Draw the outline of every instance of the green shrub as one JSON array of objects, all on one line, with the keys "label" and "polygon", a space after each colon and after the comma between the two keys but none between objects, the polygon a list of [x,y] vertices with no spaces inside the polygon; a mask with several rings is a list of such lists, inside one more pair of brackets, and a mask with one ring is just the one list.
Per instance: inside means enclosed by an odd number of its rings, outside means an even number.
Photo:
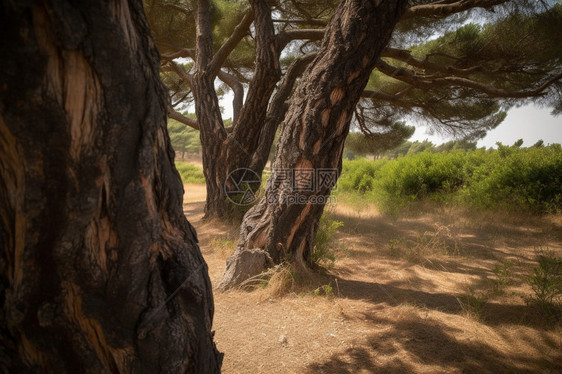
[{"label": "green shrub", "polygon": [[386,160],[370,161],[363,158],[343,163],[342,172],[342,176],[338,182],[339,187],[346,191],[356,191],[362,193],[373,190],[373,183],[381,168],[386,164]]},{"label": "green shrub", "polygon": [[312,260],[316,265],[331,267],[334,263],[336,258],[335,253],[337,246],[334,239],[338,229],[343,226],[343,222],[334,220],[331,219],[328,214],[324,213],[320,219],[318,229],[315,240],[315,246],[312,255]]},{"label": "green shrub", "polygon": [[457,149],[440,153],[424,152],[411,154],[392,160],[383,159],[372,161],[362,159],[344,161],[338,191],[362,196],[363,200],[369,200],[376,204],[382,212],[393,213],[405,208],[409,203],[423,201],[452,202],[478,208],[499,208],[513,210],[530,210],[540,213],[562,212],[562,148],[557,144],[544,147],[520,148],[499,145],[497,150],[469,150]]},{"label": "green shrub", "polygon": [[473,318],[478,321],[482,320],[483,316],[483,312],[486,305],[488,301],[488,296],[484,293],[476,293],[472,287],[468,287],[468,292],[457,299],[462,309],[468,317]]},{"label": "green shrub", "polygon": [[321,286],[313,290],[312,293],[315,296],[324,296],[324,294],[327,298],[331,298],[333,295],[333,287],[327,284],[322,286]]},{"label": "green shrub", "polygon": [[513,265],[513,263],[509,261],[506,261],[501,264],[496,264],[493,270],[494,274],[495,274],[497,279],[492,280],[493,285],[495,293],[503,293],[504,288],[511,282],[512,273],[511,268]]},{"label": "green shrub", "polygon": [[561,306],[562,298],[562,258],[556,257],[553,251],[547,250],[540,250],[536,258],[538,265],[534,270],[532,275],[527,279],[534,293],[529,301],[538,304],[548,322],[551,323],[561,319],[562,315],[562,310]]},{"label": "green shrub", "polygon": [[522,149],[500,145],[498,150],[489,154],[485,163],[481,164],[475,172],[465,193],[465,198],[471,201],[473,205],[478,205],[484,207],[492,207],[502,204],[514,210],[531,209],[540,212],[560,212],[562,205],[562,151],[559,145],[555,144],[548,147]]},{"label": "green shrub", "polygon": [[203,172],[203,169],[195,165],[179,161],[175,161],[175,165],[177,169],[180,174],[183,184],[189,183],[193,183],[204,184],[205,180]]}]

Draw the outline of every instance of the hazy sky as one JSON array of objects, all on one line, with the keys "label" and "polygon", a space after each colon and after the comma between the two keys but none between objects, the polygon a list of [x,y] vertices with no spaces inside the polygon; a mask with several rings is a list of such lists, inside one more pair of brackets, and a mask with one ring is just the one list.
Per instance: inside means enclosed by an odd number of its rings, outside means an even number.
[{"label": "hazy sky", "polygon": [[[550,109],[540,109],[532,105],[511,109],[506,118],[497,128],[489,132],[486,137],[478,142],[478,147],[495,147],[495,142],[501,142],[505,145],[511,145],[519,139],[524,139],[523,147],[530,146],[542,139],[545,144],[554,143],[562,143],[562,116],[555,117],[550,114]],[[419,126],[410,141],[429,139],[432,143],[439,144],[449,140],[438,135],[428,135],[426,129]]]}]

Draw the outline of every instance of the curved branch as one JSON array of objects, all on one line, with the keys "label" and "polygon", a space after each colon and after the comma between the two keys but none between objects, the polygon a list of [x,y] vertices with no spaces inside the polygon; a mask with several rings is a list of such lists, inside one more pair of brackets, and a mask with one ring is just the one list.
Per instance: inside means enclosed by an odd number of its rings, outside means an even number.
[{"label": "curved branch", "polygon": [[195,49],[182,48],[177,51],[169,54],[162,54],[161,57],[161,64],[163,64],[167,62],[176,58],[186,58],[188,57],[194,59],[195,53]]},{"label": "curved branch", "polygon": [[401,19],[402,20],[418,17],[427,17],[442,18],[474,8],[482,8],[486,9],[506,2],[510,0],[460,0],[452,3],[435,2],[433,3],[415,6],[408,9]]},{"label": "curved branch", "polygon": [[199,126],[197,120],[192,119],[184,116],[180,113],[176,111],[175,111],[169,104],[167,108],[168,112],[168,118],[170,118],[182,123],[196,130],[199,130]]},{"label": "curved branch", "polygon": [[478,82],[465,78],[453,76],[435,78],[417,75],[416,72],[409,69],[395,67],[379,59],[376,67],[383,73],[396,79],[420,88],[430,88],[452,86],[469,88],[477,90],[491,97],[502,98],[522,98],[535,97],[544,95],[544,90],[562,78],[562,74],[555,75],[542,84],[535,88],[531,89],[517,91],[513,91],[494,87],[494,86]]},{"label": "curved branch", "polygon": [[272,22],[277,23],[281,23],[304,24],[309,25],[326,26],[327,22],[322,20],[312,19],[301,19],[303,20],[295,19],[273,19]]},{"label": "curved branch", "polygon": [[235,27],[232,34],[224,44],[220,48],[214,56],[211,61],[209,67],[209,71],[212,73],[218,73],[221,67],[230,54],[235,48],[239,43],[247,34],[250,26],[254,20],[254,13],[251,8],[244,16],[240,23]]},{"label": "curved branch", "polygon": [[171,102],[171,107],[174,108],[181,103],[188,97],[190,92],[188,92],[181,97],[181,98],[176,101],[176,103]]},{"label": "curved branch", "polygon": [[234,95],[232,104],[233,106],[233,123],[237,123],[236,122],[239,116],[240,111],[243,105],[244,94],[244,90],[243,86],[239,80],[233,75],[225,72],[220,69],[218,73],[218,78],[230,87],[233,91]]},{"label": "curved branch", "polygon": [[191,87],[193,87],[193,76],[185,71],[185,70],[172,61],[168,61],[168,65],[171,71],[175,72],[179,77],[183,80]]},{"label": "curved branch", "polygon": [[277,37],[278,39],[278,48],[284,49],[286,45],[290,42],[294,40],[298,40],[305,39],[313,41],[323,40],[325,29],[294,29],[280,32]]},{"label": "curved branch", "polygon": [[484,71],[486,70],[482,65],[478,65],[467,68],[457,68],[451,65],[445,65],[445,66],[431,62],[427,60],[419,60],[412,56],[410,51],[388,47],[382,52],[381,57],[388,57],[408,64],[414,67],[426,70],[448,74],[463,75],[468,75],[478,71]]},{"label": "curved branch", "polygon": [[182,13],[188,17],[189,18],[193,17],[193,10],[190,10],[183,7],[179,5],[170,3],[165,3],[161,6],[174,9]]},{"label": "curved branch", "polygon": [[309,53],[298,58],[294,61],[291,64],[288,68],[286,73],[280,86],[278,92],[282,92],[285,97],[284,101],[286,100],[291,91],[295,81],[297,77],[303,73],[306,68],[314,59],[317,55],[317,53]]}]

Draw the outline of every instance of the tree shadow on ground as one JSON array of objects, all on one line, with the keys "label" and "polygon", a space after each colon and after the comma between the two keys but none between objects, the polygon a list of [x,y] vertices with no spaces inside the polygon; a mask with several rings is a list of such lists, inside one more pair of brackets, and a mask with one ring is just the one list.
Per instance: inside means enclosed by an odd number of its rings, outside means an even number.
[{"label": "tree shadow on ground", "polygon": [[184,214],[189,221],[197,220],[201,219],[201,213],[204,209],[205,203],[204,201],[200,202],[190,202],[183,204],[183,208]]},{"label": "tree shadow on ground", "polygon": [[[332,219],[343,221],[344,225],[340,230],[342,238],[349,240],[361,247],[372,248],[372,252],[351,249],[350,253],[357,255],[368,255],[374,252],[381,256],[392,257],[387,249],[392,241],[400,242],[408,247],[422,246],[425,239],[438,238],[437,242],[447,248],[440,248],[444,252],[450,252],[462,257],[489,260],[503,260],[506,256],[504,248],[515,248],[527,250],[513,251],[509,254],[510,258],[525,262],[533,261],[534,250],[545,245],[549,237],[551,242],[562,238],[562,228],[546,218],[531,216],[524,219],[500,219],[494,220],[494,217],[484,217],[479,220],[476,216],[469,219],[457,220],[455,215],[451,213],[441,215],[421,216],[394,218],[379,215],[373,216],[356,216],[340,213],[336,211],[331,214]],[[431,250],[439,250],[439,248],[427,248]]]},{"label": "tree shadow on ground", "polygon": [[358,341],[353,345],[362,345],[358,348],[350,348],[334,354],[327,360],[309,365],[306,373],[355,373],[359,372],[382,373],[405,373],[419,371],[421,367],[423,372],[503,373],[534,373],[538,367],[546,373],[554,373],[562,371],[562,356],[559,352],[550,359],[538,359],[504,352],[500,349],[466,339],[454,337],[461,332],[442,325],[431,319],[424,320],[417,317],[405,318],[395,321],[374,317],[370,315],[372,324],[388,326],[382,333],[369,334],[362,343]]},{"label": "tree shadow on ground", "polygon": [[[407,287],[399,282],[380,283],[351,280],[336,277],[341,296],[350,299],[368,301],[374,305],[392,307],[403,305],[414,305],[419,308],[432,310],[455,315],[462,315],[466,312],[461,303],[464,295],[435,292],[425,292]],[[480,320],[483,324],[490,326],[521,325],[537,328],[549,327],[535,305],[519,304],[503,304],[495,302],[488,302],[483,305]],[[364,319],[370,319],[367,314]]]},{"label": "tree shadow on ground", "polygon": [[[562,373],[562,355],[560,344],[546,328],[550,327],[535,305],[515,300],[518,296],[494,298],[484,302],[477,321],[473,319],[467,323],[479,326],[478,330],[494,332],[504,342],[497,345],[489,339],[470,338],[453,323],[448,324],[446,315],[455,320],[469,318],[463,302],[468,295],[461,290],[462,275],[471,276],[464,288],[490,293],[495,279],[494,266],[509,261],[513,263],[510,287],[522,286],[534,264],[534,249],[543,245],[560,248],[561,226],[552,225],[538,217],[517,221],[488,221],[465,224],[452,222],[450,217],[436,218],[412,218],[393,220],[383,216],[355,217],[335,212],[331,218],[345,222],[338,238],[340,242],[348,240],[354,248],[348,251],[351,260],[333,270],[332,283],[338,284],[338,295],[343,298],[368,302],[371,306],[359,315],[351,316],[367,324],[365,335],[351,343],[351,347],[335,353],[328,359],[316,362],[308,366],[306,373],[355,373],[359,372],[384,373],[428,372],[499,373]],[[436,225],[447,225],[454,231],[452,240],[462,248],[456,256],[430,252],[416,263],[391,251],[388,244],[391,239],[416,240],[424,233],[436,232]],[[443,292],[439,284],[431,279],[432,272],[439,272],[441,278],[449,273],[459,279],[455,292]],[[406,279],[385,279],[375,271],[395,267],[400,273],[408,272]],[[534,339],[541,342],[549,351],[530,353],[534,348],[528,345]],[[384,317],[403,308],[415,310],[412,316]],[[438,313],[444,320],[418,317],[424,310]],[[519,343],[525,345],[526,352],[518,352]],[[416,272],[416,265],[427,269]],[[358,272],[365,273],[356,280]]]}]

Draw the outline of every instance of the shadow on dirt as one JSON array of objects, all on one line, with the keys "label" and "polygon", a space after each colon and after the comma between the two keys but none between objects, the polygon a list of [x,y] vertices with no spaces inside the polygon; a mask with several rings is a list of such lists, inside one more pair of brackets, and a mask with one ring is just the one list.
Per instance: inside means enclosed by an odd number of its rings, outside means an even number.
[{"label": "shadow on dirt", "polygon": [[[444,313],[457,320],[468,318],[465,304],[467,293],[444,292],[438,282],[434,282],[431,273],[442,279],[465,276],[470,280],[465,287],[493,295],[492,282],[495,278],[494,266],[509,261],[514,264],[511,271],[510,287],[522,287],[533,268],[537,248],[547,245],[560,249],[561,228],[537,217],[520,221],[456,221],[450,217],[426,216],[394,220],[383,216],[355,217],[334,212],[330,218],[345,222],[337,240],[350,246],[346,265],[336,267],[331,282],[338,285],[339,297],[367,302],[372,306],[360,314],[351,317],[367,324],[366,335],[357,338],[350,348],[334,353],[329,359],[316,362],[308,366],[306,373],[403,373],[419,371],[432,372],[436,369],[443,372],[484,373],[538,372],[551,373],[562,373],[562,353],[559,342],[555,340],[538,307],[522,302],[521,295],[505,295],[483,300],[477,321],[470,322],[483,331],[500,336],[506,331],[518,331],[517,335],[506,335],[501,338],[510,342],[510,349],[503,350],[500,343],[492,345],[491,340],[472,338],[458,325],[420,316],[425,311]],[[518,341],[510,341],[515,336],[523,340],[526,334],[531,334],[549,349],[541,355],[517,352]],[[409,278],[378,281],[380,268],[394,268],[402,274],[409,272]],[[452,254],[438,246],[453,246],[460,250]],[[420,268],[425,278],[417,277],[416,266]],[[405,314],[388,318],[394,311]],[[437,240],[430,241],[441,233],[448,233]],[[420,248],[428,242],[435,245]],[[354,280],[360,271],[364,276]],[[404,310],[414,311],[409,315]]]},{"label": "shadow on dirt", "polygon": [[[557,353],[551,360],[535,359],[521,355],[508,354],[494,347],[465,339],[455,337],[463,332],[446,327],[430,319],[424,320],[417,317],[403,318],[396,322],[370,316],[370,323],[388,326],[383,332],[366,336],[367,345],[371,348],[365,348],[365,343],[359,348],[349,348],[333,355],[328,360],[310,364],[306,373],[355,373],[359,372],[382,373],[401,373],[416,372],[420,367],[427,367],[428,372],[437,367],[442,372],[489,373],[536,372],[531,368],[542,368],[546,374],[558,372],[562,369],[562,356]],[[397,353],[406,351],[408,357],[401,355],[397,357]],[[557,342],[549,342],[555,347]]]}]

